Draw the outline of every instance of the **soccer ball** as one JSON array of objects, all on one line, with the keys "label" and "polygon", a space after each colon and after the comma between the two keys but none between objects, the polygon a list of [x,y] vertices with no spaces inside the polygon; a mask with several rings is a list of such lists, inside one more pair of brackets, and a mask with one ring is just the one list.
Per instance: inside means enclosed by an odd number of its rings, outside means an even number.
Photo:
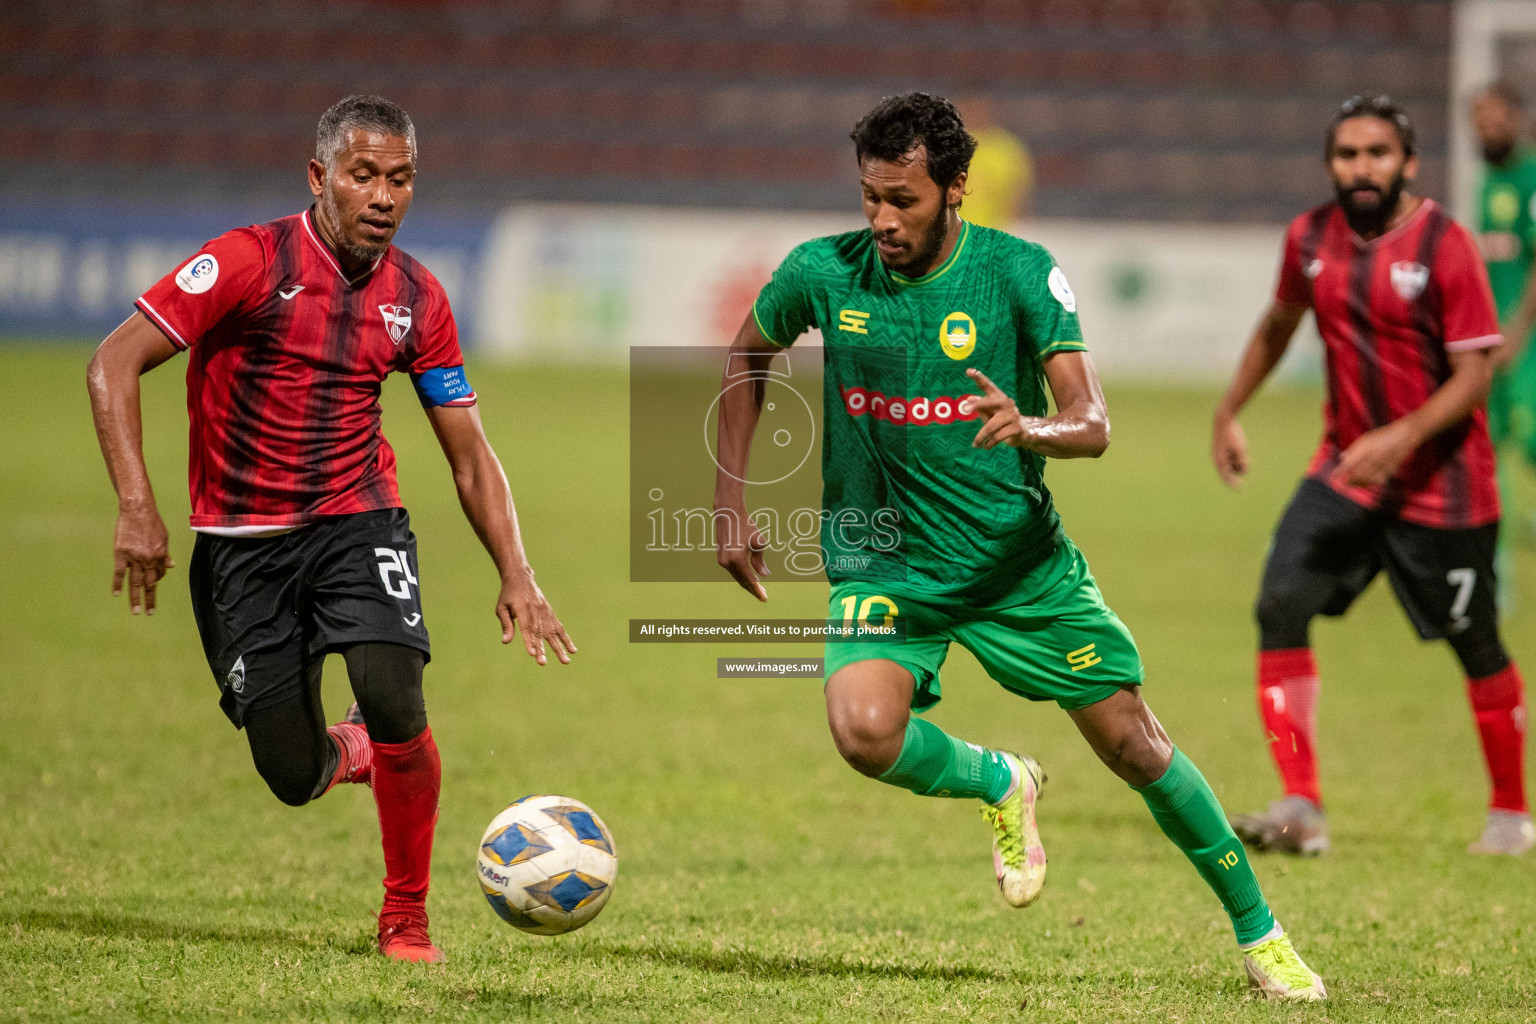
[{"label": "soccer ball", "polygon": [[480,842],[477,866],[481,887],[488,902],[504,921],[529,934],[554,935],[576,930],[594,918],[609,899],[619,866],[611,833],[595,812],[579,801],[565,796],[535,795],[516,800],[493,819]]}]

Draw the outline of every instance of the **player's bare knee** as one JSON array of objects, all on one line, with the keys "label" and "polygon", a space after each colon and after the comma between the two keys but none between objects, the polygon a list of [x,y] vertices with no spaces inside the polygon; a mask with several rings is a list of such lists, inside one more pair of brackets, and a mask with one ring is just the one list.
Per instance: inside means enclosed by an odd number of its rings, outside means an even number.
[{"label": "player's bare knee", "polygon": [[1095,722],[1091,730],[1085,730],[1095,752],[1104,764],[1121,779],[1134,786],[1144,786],[1154,781],[1164,773],[1171,761],[1173,750],[1171,742],[1145,705],[1139,705],[1134,713],[1107,716]]},{"label": "player's bare knee", "polygon": [[869,700],[847,699],[828,703],[829,724],[837,751],[851,767],[865,775],[878,776],[888,770],[899,754],[905,733],[908,713],[906,707],[897,710]]},{"label": "player's bare knee", "polygon": [[1171,762],[1173,750],[1171,744],[1164,738],[1145,730],[1138,729],[1124,737],[1117,755],[1117,762],[1114,769],[1118,777],[1132,785],[1139,786],[1149,785],[1163,775]]}]

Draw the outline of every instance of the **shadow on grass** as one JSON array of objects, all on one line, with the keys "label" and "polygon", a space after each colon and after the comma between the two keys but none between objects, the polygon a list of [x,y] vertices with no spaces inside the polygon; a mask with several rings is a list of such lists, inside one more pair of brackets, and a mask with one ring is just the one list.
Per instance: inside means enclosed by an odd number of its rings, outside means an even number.
[{"label": "shadow on grass", "polygon": [[698,971],[737,975],[768,980],[782,980],[821,977],[872,979],[901,979],[919,981],[962,981],[1007,982],[1018,980],[1011,975],[964,965],[909,964],[900,962],[856,960],[834,957],[780,956],[764,955],[743,949],[707,950],[678,946],[650,945],[607,945],[591,949],[594,956],[608,955],[620,959],[675,965]]},{"label": "shadow on grass", "polygon": [[221,926],[190,922],[180,922],[128,915],[115,915],[100,911],[52,911],[32,910],[0,920],[5,926],[18,925],[24,930],[48,930],[102,938],[150,941],[171,941],[244,945],[280,945],[285,948],[333,949],[348,954],[374,953],[374,944],[368,936],[332,936],[312,931],[257,925],[236,925]]}]

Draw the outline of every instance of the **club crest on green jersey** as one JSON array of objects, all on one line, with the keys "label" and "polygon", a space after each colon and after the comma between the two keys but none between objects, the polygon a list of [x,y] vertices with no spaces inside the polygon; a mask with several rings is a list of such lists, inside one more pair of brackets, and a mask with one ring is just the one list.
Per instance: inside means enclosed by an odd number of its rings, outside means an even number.
[{"label": "club crest on green jersey", "polygon": [[965,313],[956,311],[945,317],[940,328],[940,346],[947,356],[955,360],[963,360],[973,353],[976,343],[976,326],[971,317]]},{"label": "club crest on green jersey", "polygon": [[1518,189],[1510,185],[1501,185],[1492,190],[1488,198],[1487,211],[1490,226],[1497,229],[1508,229],[1513,226],[1520,214],[1520,198]]}]

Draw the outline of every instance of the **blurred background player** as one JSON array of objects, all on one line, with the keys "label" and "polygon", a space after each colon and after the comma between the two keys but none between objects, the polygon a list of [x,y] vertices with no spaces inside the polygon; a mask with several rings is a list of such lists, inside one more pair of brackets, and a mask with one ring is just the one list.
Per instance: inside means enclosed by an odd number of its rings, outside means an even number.
[{"label": "blurred background player", "polygon": [[[992,830],[997,881],[1008,903],[1023,908],[1039,897],[1047,860],[1034,819],[1044,773],[1033,759],[959,740],[917,715],[939,703],[941,669],[952,641],[972,651],[988,674],[1013,694],[1062,706],[1101,760],[1143,797],[1158,824],[1214,891],[1231,919],[1250,981],[1270,999],[1318,1000],[1326,993],[1276,922],[1233,831],[1201,772],[1170,740],[1141,696],[1142,664],[1130,632],[1105,602],[1082,554],[1066,536],[1044,481],[1045,459],[1098,457],[1109,445],[1109,418],[1065,275],[1045,248],[959,218],[974,141],[947,99],[911,92],[881,101],[852,131],[869,228],[808,241],[790,252],[760,295],[731,347],[721,393],[715,510],[721,519],[719,561],[746,590],[763,602],[764,538],[748,521],[743,483],[765,391],[731,384],[767,374],[774,358],[811,327],[821,328],[826,348],[823,549],[831,582],[829,620],[899,624],[899,643],[828,642],[825,693],[829,725],[840,754],[858,772],[919,795],[979,799]],[[882,513],[894,513],[901,535],[896,545],[870,532]]]},{"label": "blurred background player", "polygon": [[1401,108],[1386,96],[1354,96],[1339,107],[1328,126],[1324,156],[1337,198],[1294,219],[1287,233],[1276,299],[1266,312],[1215,415],[1212,455],[1222,480],[1235,487],[1248,469],[1246,442],[1237,415],[1284,353],[1307,308],[1313,309],[1326,349],[1327,402],[1325,436],[1275,532],[1257,604],[1259,708],[1285,793],[1263,813],[1233,819],[1241,837],[1258,847],[1308,855],[1327,851],[1329,840],[1316,768],[1316,708],[1320,681],[1308,638],[1311,619],[1318,615],[1340,616],[1381,570],[1422,638],[1448,640],[1463,668],[1492,784],[1491,811],[1473,853],[1521,854],[1536,842],[1526,803],[1523,769],[1525,710],[1523,681],[1498,635],[1494,557],[1500,510],[1484,409],[1500,334],[1488,281],[1471,236],[1435,202],[1406,191],[1417,171],[1413,126]]},{"label": "blurred background player", "polygon": [[[1516,462],[1536,463],[1536,369],[1530,357],[1529,337],[1536,320],[1536,288],[1531,287],[1536,258],[1536,147],[1530,143],[1522,96],[1510,85],[1500,82],[1483,89],[1473,100],[1471,115],[1485,164],[1478,202],[1479,239],[1505,341],[1494,354],[1495,370],[1487,404],[1488,428],[1495,447],[1505,523],[1518,529],[1525,520],[1519,511]],[[1497,567],[1500,573],[1500,605],[1507,613],[1513,591],[1513,559],[1507,556],[1512,530],[1501,530]]]},{"label": "blurred background player", "polygon": [[990,96],[976,94],[958,101],[957,106],[969,132],[976,141],[976,149],[970,164],[963,207],[965,220],[973,224],[1007,231],[1031,212],[1034,181],[1033,159],[1024,142],[997,122],[994,103]]},{"label": "blurred background player", "polygon": [[[442,768],[425,712],[421,678],[430,648],[417,582],[416,541],[398,495],[393,451],[381,432],[380,384],[390,372],[408,372],[450,465],[463,509],[502,576],[496,608],[507,644],[518,622],[529,654],[544,665],[546,641],[564,663],[574,648],[541,592],[526,561],[506,477],[482,430],[446,296],[432,273],[390,243],[412,201],[416,168],[416,131],[405,111],[381,97],[353,95],[327,110],[319,122],[308,184],[317,201],[305,213],[221,234],[137,300],[137,311],[101,344],[89,367],[90,394],[99,442],[120,501],[115,533],[114,595],[127,581],[132,612],[154,613],[157,584],[173,564],[142,454],[139,375],[188,350],[192,527],[197,534],[190,573],[195,618],[227,717],[246,732],[256,769],[280,801],[299,807],[341,782],[370,784],[377,804],[386,871],[378,937],[380,952],[394,960],[442,960],[427,934],[426,902]],[[356,703],[344,722],[326,728],[320,693],[323,660],[331,652],[343,654]]]}]

